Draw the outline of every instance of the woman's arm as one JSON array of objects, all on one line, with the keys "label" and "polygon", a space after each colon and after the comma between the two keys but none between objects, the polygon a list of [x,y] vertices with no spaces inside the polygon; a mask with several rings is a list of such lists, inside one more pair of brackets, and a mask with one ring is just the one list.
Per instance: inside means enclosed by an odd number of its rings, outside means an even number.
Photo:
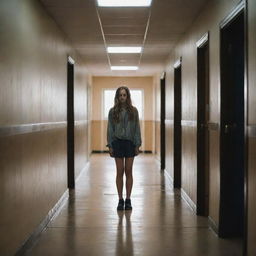
[{"label": "woman's arm", "polygon": [[107,134],[107,142],[108,144],[106,145],[107,147],[112,148],[113,137],[114,133],[114,128],[112,114],[112,110],[111,108],[108,115],[108,119]]},{"label": "woman's arm", "polygon": [[139,115],[137,110],[135,107],[135,129],[134,140],[137,151],[138,151],[140,146],[141,146],[142,141],[141,140],[141,133],[140,128]]}]

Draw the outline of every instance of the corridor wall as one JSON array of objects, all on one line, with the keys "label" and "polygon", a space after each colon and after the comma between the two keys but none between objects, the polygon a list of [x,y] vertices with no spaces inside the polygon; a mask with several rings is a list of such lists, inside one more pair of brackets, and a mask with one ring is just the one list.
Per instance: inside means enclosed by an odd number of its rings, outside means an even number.
[{"label": "corridor wall", "polygon": [[0,219],[0,255],[8,256],[13,255],[39,226],[67,189],[67,61],[67,56],[71,55],[75,61],[75,80],[74,84],[75,118],[75,176],[77,177],[88,161],[87,138],[87,82],[86,71],[82,62],[56,24],[43,8],[39,1],[27,0],[20,1],[16,0],[1,0],[0,5],[1,27],[0,46],[0,53],[1,57],[0,68],[1,83],[0,92],[0,200],[1,204]]},{"label": "corridor wall", "polygon": [[[181,39],[177,43],[167,62],[166,69],[167,78],[166,87],[166,91],[167,105],[166,104],[167,118],[166,133],[172,135],[173,133],[173,111],[174,89],[174,63],[182,56],[182,91],[182,156],[181,171],[182,179],[181,183],[182,189],[186,196],[195,207],[197,200],[197,131],[196,123],[197,119],[197,48],[196,43],[205,33],[209,31],[210,87],[210,122],[217,125],[220,123],[219,97],[220,87],[220,62],[219,58],[220,44],[220,23],[232,10],[240,1],[238,0],[226,0],[224,1],[209,1],[200,12],[195,20]],[[210,153],[209,151],[210,158],[209,162],[210,166],[209,204],[209,216],[213,224],[218,229],[219,217],[220,177],[219,156],[219,130],[210,130]],[[168,139],[166,147],[167,152],[166,161],[166,171],[173,179],[173,141]]]},{"label": "corridor wall", "polygon": [[[232,10],[241,1],[237,0],[227,0],[223,1],[211,1],[203,8],[194,22],[180,41],[176,44],[173,55],[170,56],[166,66],[167,80],[166,91],[167,105],[166,104],[167,117],[170,121],[166,128],[166,133],[173,134],[173,102],[173,93],[174,89],[173,84],[174,79],[173,74],[173,65],[178,58],[182,57],[182,120],[195,122],[197,117],[197,52],[196,43],[205,33],[209,31],[210,86],[210,122],[218,125],[220,122],[220,111],[219,107],[220,97],[220,60],[219,56],[220,48],[220,23]],[[256,91],[256,79],[255,75],[256,61],[256,2],[253,0],[246,1],[248,14],[248,119],[247,124],[248,146],[248,185],[247,189],[248,193],[247,248],[247,253],[249,256],[256,255],[256,205],[255,201],[256,187],[256,163],[255,159],[256,149],[256,103],[255,99]],[[196,203],[197,175],[196,126],[191,125],[182,125],[182,188],[195,205]],[[209,217],[218,230],[219,220],[220,177],[219,154],[219,130],[210,130],[210,150],[209,154],[210,174]],[[173,178],[173,142],[168,139],[167,146],[166,172]]]}]

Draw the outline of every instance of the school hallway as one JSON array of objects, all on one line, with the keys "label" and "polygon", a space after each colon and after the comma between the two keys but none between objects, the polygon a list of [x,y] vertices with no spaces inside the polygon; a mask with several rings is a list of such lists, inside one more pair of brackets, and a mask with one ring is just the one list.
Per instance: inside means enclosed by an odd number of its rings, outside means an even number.
[{"label": "school hallway", "polygon": [[142,154],[135,158],[134,167],[134,184],[131,198],[133,207],[133,211],[116,211],[118,198],[115,183],[115,161],[106,154],[93,154],[89,165],[79,178],[75,190],[70,191],[69,199],[65,203],[59,214],[51,221],[33,248],[27,255],[32,256],[51,255],[58,256],[79,255],[96,256],[131,255],[150,256],[160,255],[189,256],[234,256],[242,254],[242,243],[235,239],[221,239],[209,228],[206,217],[196,216],[183,199],[181,199],[180,191],[172,189],[164,174],[159,171],[159,166],[153,154]]},{"label": "school hallway", "polygon": [[[0,83],[0,256],[33,256],[42,255],[67,256],[150,255],[195,256],[256,256],[256,250],[256,28],[256,0],[31,0],[0,0],[0,54]],[[134,181],[131,199],[133,211],[117,212],[116,166],[113,158],[108,155],[109,151],[116,156],[125,149],[132,157],[140,150],[142,154],[135,158],[133,169]],[[119,139],[127,141],[121,146]]]}]

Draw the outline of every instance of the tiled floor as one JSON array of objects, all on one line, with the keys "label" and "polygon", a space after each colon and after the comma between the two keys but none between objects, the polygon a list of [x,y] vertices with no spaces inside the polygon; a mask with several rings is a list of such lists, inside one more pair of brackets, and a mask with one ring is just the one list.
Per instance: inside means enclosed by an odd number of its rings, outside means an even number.
[{"label": "tiled floor", "polygon": [[242,256],[241,242],[234,240],[227,240],[219,239],[212,230],[208,228],[207,218],[196,216],[181,198],[179,192],[171,189],[164,175],[160,173],[158,165],[152,155],[141,155],[136,158],[134,164],[134,184],[131,198],[133,207],[132,211],[117,212],[116,208],[118,199],[115,184],[115,167],[114,160],[107,155],[93,155],[88,169],[81,176],[74,191],[70,193],[70,197],[58,216],[53,220],[42,234],[39,240],[27,255],[32,256],[48,256],[52,255],[57,256],[79,255],[106,256],[132,255],[149,256],[167,255],[180,256]]}]

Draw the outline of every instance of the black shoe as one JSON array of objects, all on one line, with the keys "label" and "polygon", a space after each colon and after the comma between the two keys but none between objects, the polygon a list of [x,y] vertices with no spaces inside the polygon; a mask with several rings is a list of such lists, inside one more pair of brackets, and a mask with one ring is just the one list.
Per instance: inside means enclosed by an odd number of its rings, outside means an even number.
[{"label": "black shoe", "polygon": [[130,199],[126,199],[125,202],[125,210],[132,210],[131,200]]},{"label": "black shoe", "polygon": [[124,210],[124,200],[123,199],[119,199],[119,204],[118,202],[117,210]]}]

